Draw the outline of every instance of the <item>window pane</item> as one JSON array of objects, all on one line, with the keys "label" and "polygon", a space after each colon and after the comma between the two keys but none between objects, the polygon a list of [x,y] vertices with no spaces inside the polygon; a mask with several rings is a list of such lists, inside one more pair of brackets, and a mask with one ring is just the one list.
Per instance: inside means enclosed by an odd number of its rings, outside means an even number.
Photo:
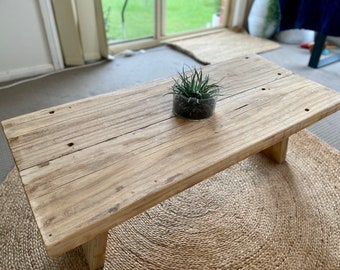
[{"label": "window pane", "polygon": [[189,31],[202,29],[211,27],[218,26],[223,23],[220,23],[219,14],[221,6],[221,0],[192,0],[188,1],[176,0],[167,0],[166,11],[166,35]]},{"label": "window pane", "polygon": [[154,0],[102,0],[103,12],[106,30],[107,38],[109,42],[117,42],[154,36]]}]

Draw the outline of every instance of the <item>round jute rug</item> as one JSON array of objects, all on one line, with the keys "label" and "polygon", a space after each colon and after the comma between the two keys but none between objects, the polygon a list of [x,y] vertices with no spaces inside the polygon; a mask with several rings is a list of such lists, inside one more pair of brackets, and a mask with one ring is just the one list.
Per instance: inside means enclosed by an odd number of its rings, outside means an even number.
[{"label": "round jute rug", "polygon": [[[336,269],[340,269],[340,153],[322,142],[305,130],[291,137],[287,159],[283,164],[276,164],[261,154],[257,154],[201,183],[156,206],[128,221],[110,230],[104,269]],[[14,169],[0,186],[0,205],[1,209],[0,228],[0,269],[86,269],[87,265],[80,247],[54,260],[47,257],[16,171]]]}]

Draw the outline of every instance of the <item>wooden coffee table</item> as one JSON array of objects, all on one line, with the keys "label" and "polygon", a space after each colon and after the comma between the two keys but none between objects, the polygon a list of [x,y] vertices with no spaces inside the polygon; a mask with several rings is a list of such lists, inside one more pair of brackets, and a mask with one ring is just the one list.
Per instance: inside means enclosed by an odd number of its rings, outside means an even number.
[{"label": "wooden coffee table", "polygon": [[172,83],[172,77],[103,95],[97,96],[42,110],[1,122],[11,148],[26,193],[48,254],[52,259],[82,244],[91,269],[101,268],[104,264],[107,235],[110,229],[166,199],[256,153],[263,151],[279,163],[284,161],[287,149],[288,137],[340,109],[340,94],[273,64],[256,55],[251,55],[204,67],[204,72],[214,80],[222,79],[223,94],[217,103],[215,115],[206,120],[194,123],[172,116],[172,95],[164,95]]}]

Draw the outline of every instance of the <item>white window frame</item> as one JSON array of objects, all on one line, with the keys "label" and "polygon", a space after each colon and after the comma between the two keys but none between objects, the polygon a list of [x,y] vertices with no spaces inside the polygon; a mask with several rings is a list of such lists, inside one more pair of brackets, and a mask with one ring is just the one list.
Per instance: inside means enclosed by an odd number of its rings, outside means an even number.
[{"label": "white window frame", "polygon": [[[253,0],[226,0],[224,13],[225,23],[221,26],[208,29],[203,29],[166,36],[165,33],[165,24],[166,0],[154,0],[155,8],[155,37],[129,41],[125,41],[121,43],[108,44],[108,53],[113,54],[128,49],[134,50],[156,46],[165,42],[185,37],[202,35],[216,31],[226,27],[231,27],[235,25],[239,25],[241,26],[245,24],[245,19]],[[51,0],[39,0],[40,7],[49,47],[53,65],[55,70],[59,70],[64,68],[64,62],[57,29],[53,10]],[[94,0],[98,2],[102,0]]]},{"label": "white window frame", "polygon": [[[119,42],[112,42],[108,44],[110,53],[115,54],[127,49],[134,50],[156,46],[167,41],[181,38],[190,36],[203,35],[207,33],[211,33],[213,31],[217,31],[227,26],[228,17],[229,13],[229,9],[227,7],[225,11],[226,12],[225,17],[226,19],[223,25],[214,28],[194,30],[189,32],[185,32],[176,34],[165,35],[166,24],[165,26],[166,18],[166,0],[154,0],[155,8],[154,6],[155,15],[155,22],[154,37],[137,39],[135,40],[130,40]],[[234,0],[226,0],[226,5],[229,6],[229,2]]]},{"label": "white window frame", "polygon": [[39,0],[39,3],[42,17],[48,43],[53,66],[55,70],[59,70],[64,69],[64,63],[61,48],[57,30],[55,19],[51,2],[51,0]]}]

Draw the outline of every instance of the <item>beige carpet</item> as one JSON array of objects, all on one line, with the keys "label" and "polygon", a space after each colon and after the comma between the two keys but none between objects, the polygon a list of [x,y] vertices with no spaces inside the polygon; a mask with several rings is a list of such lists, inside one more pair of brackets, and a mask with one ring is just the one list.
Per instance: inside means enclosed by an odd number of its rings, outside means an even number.
[{"label": "beige carpet", "polygon": [[[291,137],[287,160],[279,166],[261,154],[257,154],[147,211],[110,231],[106,258],[105,269],[300,269],[340,269],[340,153],[327,145],[305,130]],[[0,205],[1,209],[0,228],[0,269],[86,269],[87,266],[81,249],[74,250],[53,261],[47,258],[41,240],[18,178],[17,170],[13,169],[0,187]]]},{"label": "beige carpet", "polygon": [[251,36],[246,33],[238,33],[224,28],[223,30],[206,35],[188,38],[167,43],[176,49],[189,55],[204,64],[211,64],[237,57],[250,54],[260,53],[278,48],[280,45],[276,42]]}]

